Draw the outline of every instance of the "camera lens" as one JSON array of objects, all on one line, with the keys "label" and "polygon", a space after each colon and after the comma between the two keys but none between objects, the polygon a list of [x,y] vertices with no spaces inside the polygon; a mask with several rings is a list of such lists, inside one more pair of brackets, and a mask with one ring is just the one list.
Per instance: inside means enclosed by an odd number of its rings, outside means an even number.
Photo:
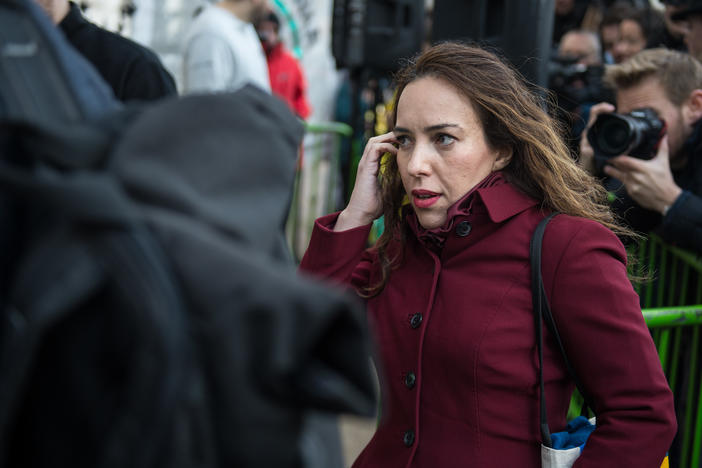
[{"label": "camera lens", "polygon": [[657,146],[662,136],[665,132],[665,123],[659,118],[654,110],[649,108],[634,109],[628,114],[607,113],[599,115],[588,132],[587,137],[595,153],[596,158],[604,159],[624,154],[642,159],[649,159],[655,155]]},{"label": "camera lens", "polygon": [[625,120],[619,119],[607,119],[601,126],[597,135],[597,146],[605,153],[615,155],[623,154],[629,148],[631,137],[631,130],[629,124]]}]

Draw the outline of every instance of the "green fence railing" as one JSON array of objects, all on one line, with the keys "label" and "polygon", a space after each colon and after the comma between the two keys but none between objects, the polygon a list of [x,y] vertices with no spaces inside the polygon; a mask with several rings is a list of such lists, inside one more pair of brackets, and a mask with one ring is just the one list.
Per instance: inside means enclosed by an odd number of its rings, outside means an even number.
[{"label": "green fence railing", "polygon": [[700,468],[702,439],[702,373],[700,369],[700,330],[702,326],[702,305],[695,306],[644,309],[643,313],[647,323],[652,330],[664,371],[675,394],[678,419],[678,435],[675,443],[676,449],[670,457],[678,457],[680,467]]},{"label": "green fence railing", "polygon": [[678,433],[670,451],[671,465],[683,468],[700,468],[702,444],[702,382],[700,337],[702,326],[702,261],[692,253],[668,245],[654,234],[635,248],[638,272],[649,276],[651,280],[634,284],[641,299],[643,314],[655,342],[664,372],[674,393],[678,420]]},{"label": "green fence railing", "polygon": [[290,248],[296,260],[300,260],[308,245],[315,219],[319,217],[341,209],[343,197],[341,179],[340,157],[341,139],[352,135],[352,128],[348,125],[338,122],[307,122],[305,126],[306,132],[301,157],[302,163],[297,171],[293,198],[286,228],[286,234]]}]

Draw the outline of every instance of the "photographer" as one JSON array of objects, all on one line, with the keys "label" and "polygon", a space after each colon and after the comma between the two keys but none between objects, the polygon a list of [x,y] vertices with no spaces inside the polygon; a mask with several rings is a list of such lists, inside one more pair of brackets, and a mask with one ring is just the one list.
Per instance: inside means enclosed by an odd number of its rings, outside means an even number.
[{"label": "photographer", "polygon": [[572,153],[577,154],[580,136],[587,122],[590,109],[596,103],[604,100],[609,101],[613,100],[611,93],[604,88],[602,81],[604,70],[602,63],[602,52],[599,37],[593,32],[582,30],[573,30],[566,33],[562,38],[557,51],[557,56],[552,60],[549,70],[549,89],[554,92],[557,100],[558,108],[556,117],[570,130],[570,134],[568,143]]},{"label": "photographer", "polygon": [[[649,144],[649,155],[627,150],[624,155],[603,156],[601,147],[596,152],[587,137],[599,115],[616,111],[612,104],[600,103],[592,108],[587,133],[582,135],[580,162],[582,166],[594,173],[602,172],[611,178],[604,181],[610,190],[624,184],[613,207],[636,230],[646,233],[654,230],[670,243],[702,254],[702,134],[702,65],[687,54],[665,49],[647,49],[622,63],[608,67],[604,80],[615,88],[618,114],[628,114],[635,110],[646,109],[653,111],[653,116],[637,120],[639,126],[650,129],[643,137],[643,145]],[[612,133],[613,140],[623,136]],[[657,132],[656,124],[662,125]]]}]

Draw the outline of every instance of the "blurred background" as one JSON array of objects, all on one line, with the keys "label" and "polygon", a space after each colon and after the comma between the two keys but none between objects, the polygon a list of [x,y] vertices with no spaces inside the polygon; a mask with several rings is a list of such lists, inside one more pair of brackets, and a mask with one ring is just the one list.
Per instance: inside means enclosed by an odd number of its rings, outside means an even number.
[{"label": "blurred background", "polygon": [[[573,156],[577,158],[577,144],[591,103],[614,99],[602,87],[601,78],[604,64],[625,58],[629,52],[629,38],[619,37],[621,53],[613,53],[607,34],[613,24],[615,31],[624,17],[638,17],[642,11],[652,12],[652,20],[641,26],[642,47],[657,45],[659,34],[668,34],[661,40],[666,47],[684,47],[680,38],[668,30],[664,5],[658,0],[268,0],[269,5],[280,21],[279,35],[285,47],[297,58],[307,80],[307,100],[312,112],[306,117],[307,131],[288,231],[291,246],[298,260],[306,247],[313,221],[316,217],[342,208],[353,186],[355,170],[364,144],[369,137],[387,131],[392,95],[392,73],[406,60],[431,43],[456,39],[475,42],[491,48],[513,63],[534,85],[552,91],[558,108],[552,111],[573,134],[565,136],[570,140]],[[207,0],[82,0],[80,4],[86,16],[96,23],[130,38],[154,50],[171,73],[182,91],[182,42],[187,26]],[[570,30],[588,31],[599,44],[596,60],[587,62],[581,52],[587,38],[576,38],[575,45],[559,49],[563,35]],[[374,235],[383,227],[379,224]]]}]

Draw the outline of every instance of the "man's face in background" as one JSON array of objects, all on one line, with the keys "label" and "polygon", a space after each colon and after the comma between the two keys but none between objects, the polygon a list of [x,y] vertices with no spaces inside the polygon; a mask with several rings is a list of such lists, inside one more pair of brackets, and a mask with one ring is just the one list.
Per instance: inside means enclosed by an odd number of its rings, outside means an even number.
[{"label": "man's face in background", "polygon": [[637,84],[629,87],[617,90],[617,111],[621,113],[628,113],[636,109],[645,108],[651,108],[666,122],[671,167],[676,166],[685,156],[681,151],[685,141],[692,132],[694,122],[685,116],[691,114],[684,109],[688,104],[684,103],[680,106],[674,104],[667,95],[660,81],[654,77],[650,77]]}]

